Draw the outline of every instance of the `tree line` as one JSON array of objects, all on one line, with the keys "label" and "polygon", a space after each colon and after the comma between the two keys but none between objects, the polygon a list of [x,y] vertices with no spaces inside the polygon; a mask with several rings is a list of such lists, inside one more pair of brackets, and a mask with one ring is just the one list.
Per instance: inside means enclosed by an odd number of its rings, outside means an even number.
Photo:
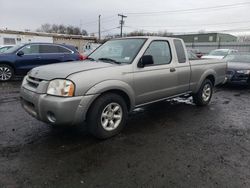
[{"label": "tree line", "polygon": [[70,25],[67,26],[62,24],[53,24],[45,23],[47,24],[43,24],[35,31],[39,32],[54,33],[63,34],[80,35],[84,35],[84,36],[88,35],[87,31],[83,29],[82,29],[79,27],[77,27]]}]

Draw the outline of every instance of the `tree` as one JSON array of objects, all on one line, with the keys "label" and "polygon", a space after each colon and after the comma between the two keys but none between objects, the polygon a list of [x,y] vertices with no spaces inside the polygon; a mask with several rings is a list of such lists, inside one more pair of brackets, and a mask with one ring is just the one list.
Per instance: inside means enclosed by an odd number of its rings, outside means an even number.
[{"label": "tree", "polygon": [[145,32],[142,30],[138,30],[140,31],[134,31],[127,34],[125,35],[128,36],[158,36],[167,37],[173,35],[173,33],[170,33],[166,31],[152,32]]},{"label": "tree", "polygon": [[48,23],[44,23],[46,24],[40,25],[42,26],[35,31],[41,32],[52,33],[65,34],[80,35],[84,35],[84,36],[88,35],[87,31],[83,29],[82,31],[79,27],[71,26],[73,25],[66,26],[62,24],[56,25],[58,24],[52,24],[52,25]]},{"label": "tree", "polygon": [[237,41],[240,42],[250,42],[250,35],[241,35],[240,37],[239,35]]}]

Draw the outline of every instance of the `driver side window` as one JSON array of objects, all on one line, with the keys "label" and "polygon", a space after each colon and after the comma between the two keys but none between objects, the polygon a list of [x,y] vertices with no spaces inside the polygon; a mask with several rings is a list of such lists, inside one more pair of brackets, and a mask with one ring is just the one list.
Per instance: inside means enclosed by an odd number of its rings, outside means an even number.
[{"label": "driver side window", "polygon": [[166,41],[153,41],[150,45],[146,51],[144,55],[151,55],[153,58],[153,65],[157,65],[170,64],[172,58],[171,55],[170,47],[168,42]]},{"label": "driver side window", "polygon": [[29,45],[25,46],[21,51],[26,55],[29,54],[35,54],[39,53],[39,46],[37,45]]}]

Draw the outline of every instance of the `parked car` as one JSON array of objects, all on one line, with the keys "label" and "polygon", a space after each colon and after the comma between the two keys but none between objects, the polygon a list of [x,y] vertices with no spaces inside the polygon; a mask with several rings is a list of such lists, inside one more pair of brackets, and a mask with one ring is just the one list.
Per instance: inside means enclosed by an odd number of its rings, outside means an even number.
[{"label": "parked car", "polygon": [[87,57],[89,54],[90,54],[102,44],[98,43],[87,43],[83,48],[83,55]]},{"label": "parked car", "polygon": [[227,77],[227,81],[228,83],[245,84],[250,84],[250,53],[238,53],[236,54],[228,55],[225,59],[228,63]]},{"label": "parked car", "polygon": [[229,49],[217,49],[212,51],[207,55],[202,56],[202,58],[207,59],[222,59],[226,57],[226,56],[231,54],[239,52],[237,50]]},{"label": "parked car", "polygon": [[3,45],[5,46],[1,46],[0,49],[0,54],[3,53],[14,46],[15,45]]},{"label": "parked car", "polygon": [[189,50],[187,50],[189,60],[197,60],[201,59],[199,57],[198,58],[196,54]]},{"label": "parked car", "polygon": [[193,95],[194,103],[200,106],[206,105],[210,102],[212,95],[214,86],[220,84],[225,80],[226,68],[226,62],[219,60],[201,60],[189,61],[183,40],[175,38],[155,37],[133,37],[129,38],[115,39],[106,42],[90,55],[84,62],[66,63],[58,65],[52,65],[44,66],[32,69],[24,79],[21,88],[21,99],[23,108],[30,114],[38,119],[54,126],[83,124],[86,119],[89,131],[98,138],[107,138],[118,134],[126,124],[126,120],[129,112],[138,107],[176,97],[186,95]]},{"label": "parked car", "polygon": [[0,81],[7,81],[11,79],[16,75],[23,75],[27,74],[27,72],[33,68],[38,66],[50,64],[63,62],[74,61],[82,59],[82,57],[77,50],[73,46],[61,44],[43,43],[31,43],[27,44],[17,45],[11,48],[0,55]]},{"label": "parked car", "polygon": [[199,58],[201,58],[204,54],[198,49],[189,49],[189,51],[193,53]]}]

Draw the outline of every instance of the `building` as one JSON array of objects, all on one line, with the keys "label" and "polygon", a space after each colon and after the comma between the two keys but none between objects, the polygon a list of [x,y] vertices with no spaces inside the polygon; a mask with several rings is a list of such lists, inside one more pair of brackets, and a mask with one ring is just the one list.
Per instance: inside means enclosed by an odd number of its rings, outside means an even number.
[{"label": "building", "polygon": [[183,39],[185,43],[200,43],[217,42],[235,42],[237,41],[237,37],[233,35],[221,33],[199,33],[197,34],[190,34],[178,35],[174,35],[174,37],[177,37]]},{"label": "building", "polygon": [[8,30],[0,30],[0,45],[14,45],[23,43],[38,42],[58,43],[59,44],[67,44],[75,46],[78,50],[82,53],[86,44],[91,42],[94,43],[97,41],[96,37],[91,37],[79,35],[73,35],[61,34],[51,33],[31,32],[18,31]]}]

